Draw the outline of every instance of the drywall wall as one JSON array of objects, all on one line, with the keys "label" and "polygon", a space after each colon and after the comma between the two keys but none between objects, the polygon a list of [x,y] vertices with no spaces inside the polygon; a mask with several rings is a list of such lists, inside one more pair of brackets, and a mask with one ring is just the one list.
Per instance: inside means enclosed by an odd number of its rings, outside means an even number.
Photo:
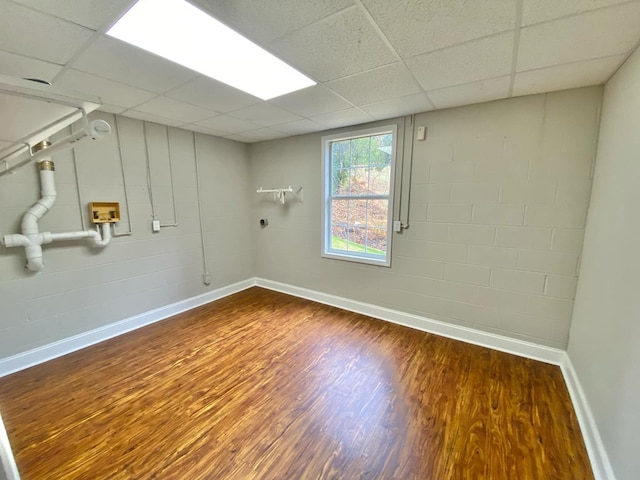
[{"label": "drywall wall", "polygon": [[640,478],[640,438],[638,434],[640,430],[640,351],[638,347],[640,340],[640,256],[638,248],[640,236],[640,189],[638,183],[640,176],[640,51],[636,51],[605,87],[601,127],[591,203],[588,216],[580,278],[571,328],[568,352],[593,414],[617,479],[628,480]]},{"label": "drywall wall", "polygon": [[[246,145],[197,133],[202,194],[202,219],[212,283],[207,287],[202,283],[203,268],[196,184],[193,133],[127,118],[118,118],[119,143],[113,115],[98,113],[91,116],[103,118],[115,128],[112,135],[99,141],[82,143],[76,149],[82,204],[79,203],[71,150],[55,155],[58,199],[54,207],[40,222],[41,231],[64,232],[89,228],[80,220],[80,211],[85,212],[89,201],[119,201],[124,219],[117,227],[118,232],[126,232],[130,224],[134,235],[115,238],[105,249],[93,249],[83,241],[50,244],[44,247],[45,269],[39,275],[24,270],[24,249],[0,247],[0,358],[65,338],[250,277],[252,272],[249,214],[249,166]],[[0,177],[0,234],[18,233],[22,215],[39,197],[39,184],[35,165],[27,165],[15,174]],[[179,226],[161,229],[160,233],[151,233],[152,211],[148,185],[152,185],[154,208],[158,219],[165,225],[174,222],[173,194]],[[132,219],[127,218],[120,158],[122,152]],[[149,150],[150,174],[148,179],[146,164],[146,144]],[[172,170],[169,166],[169,148],[171,152]]]},{"label": "drywall wall", "polygon": [[[255,271],[257,276],[551,346],[566,348],[589,198],[596,145],[602,89],[595,87],[519,98],[415,115],[415,125],[428,127],[427,141],[413,143],[414,153],[411,187],[410,228],[393,237],[392,268],[363,265],[320,257],[321,241],[321,133],[253,144],[250,148],[252,187],[304,186],[304,203],[277,204],[267,196],[253,195],[253,228]],[[269,227],[259,228],[259,218],[269,218]],[[402,119],[393,121],[402,127]]]}]

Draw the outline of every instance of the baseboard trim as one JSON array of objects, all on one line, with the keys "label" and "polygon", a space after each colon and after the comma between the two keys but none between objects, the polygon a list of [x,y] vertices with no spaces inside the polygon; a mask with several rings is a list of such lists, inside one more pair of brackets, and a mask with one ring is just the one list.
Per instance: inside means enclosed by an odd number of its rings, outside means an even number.
[{"label": "baseboard trim", "polygon": [[165,319],[172,316],[225,297],[251,287],[255,285],[255,279],[251,278],[246,280],[222,287],[200,295],[192,297],[115,322],[99,328],[8,357],[0,359],[0,378],[10,374],[87,347]]},{"label": "baseboard trim", "polygon": [[590,460],[595,479],[598,480],[615,480],[615,476],[590,407],[578,376],[574,368],[568,353],[565,352],[564,359],[560,366],[568,389],[581,430]]},{"label": "baseboard trim", "polygon": [[561,365],[565,352],[562,350],[470,328],[451,324],[444,322],[379,306],[308,289],[261,278],[256,278],[256,285],[261,287],[344,309],[426,332],[508,353],[557,365]]}]

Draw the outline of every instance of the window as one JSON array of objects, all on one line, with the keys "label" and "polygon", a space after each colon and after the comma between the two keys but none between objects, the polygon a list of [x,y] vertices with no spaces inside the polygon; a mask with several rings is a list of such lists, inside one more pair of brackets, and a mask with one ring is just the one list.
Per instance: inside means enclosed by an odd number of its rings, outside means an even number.
[{"label": "window", "polygon": [[397,126],[394,125],[323,137],[323,190],[324,194],[323,215],[323,235],[322,256],[332,258],[386,266],[390,265],[392,230],[393,192]]}]

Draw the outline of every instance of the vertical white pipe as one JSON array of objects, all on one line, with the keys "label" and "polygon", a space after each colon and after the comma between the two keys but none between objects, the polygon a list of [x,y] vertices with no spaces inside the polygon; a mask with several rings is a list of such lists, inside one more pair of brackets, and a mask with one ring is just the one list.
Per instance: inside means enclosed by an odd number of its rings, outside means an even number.
[{"label": "vertical white pipe", "polygon": [[206,286],[210,284],[210,274],[208,268],[208,264],[206,248],[206,240],[204,230],[204,224],[202,216],[200,180],[199,163],[199,154],[197,142],[197,133],[193,131],[194,160],[195,159],[196,186],[197,202],[200,231],[204,272],[203,275],[203,282]]},{"label": "vertical white pipe", "polygon": [[54,163],[49,159],[45,159],[38,163],[41,187],[41,198],[23,216],[21,227],[23,235],[33,235],[38,233],[38,227],[37,223],[53,206],[56,200],[56,195],[54,173]]}]

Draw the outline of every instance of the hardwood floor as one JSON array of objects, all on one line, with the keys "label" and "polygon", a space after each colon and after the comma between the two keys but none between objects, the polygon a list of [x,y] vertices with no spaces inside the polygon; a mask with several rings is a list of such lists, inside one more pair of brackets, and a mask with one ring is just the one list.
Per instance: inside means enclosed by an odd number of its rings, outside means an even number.
[{"label": "hardwood floor", "polygon": [[0,407],[23,479],[402,479],[593,479],[581,435],[560,370],[556,367],[440,337],[259,288],[254,288],[89,348],[0,379]]}]

